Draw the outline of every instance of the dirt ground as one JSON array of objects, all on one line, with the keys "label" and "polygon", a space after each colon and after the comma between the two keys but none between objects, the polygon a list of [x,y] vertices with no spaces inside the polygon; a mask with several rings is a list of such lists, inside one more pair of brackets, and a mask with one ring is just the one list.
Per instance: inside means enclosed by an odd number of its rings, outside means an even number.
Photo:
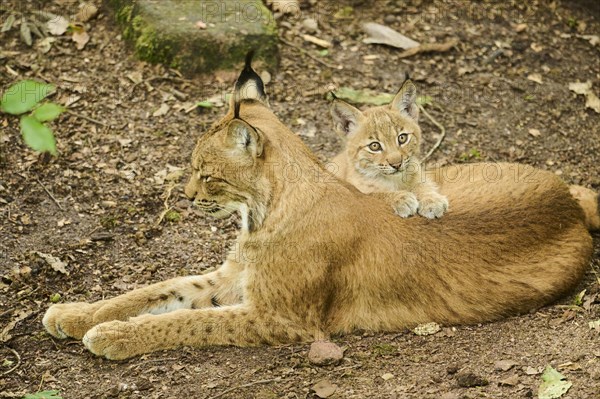
[{"label": "dirt ground", "polygon": [[[334,398],[536,398],[542,369],[550,364],[574,384],[563,399],[600,398],[600,333],[588,324],[600,318],[600,236],[595,234],[595,256],[579,289],[559,303],[527,315],[478,326],[445,326],[439,334],[422,337],[407,331],[390,334],[358,333],[333,339],[346,350],[341,365],[322,368],[307,363],[308,345],[250,348],[221,347],[160,352],[120,362],[94,357],[78,342],[53,340],[42,328],[41,319],[53,296],[61,302],[98,300],[179,275],[195,274],[219,265],[236,232],[238,220],[215,221],[197,213],[183,196],[182,188],[190,155],[197,136],[226,111],[223,107],[186,112],[195,102],[227,92],[236,75],[225,73],[188,80],[167,69],[138,62],[129,54],[106,6],[96,2],[101,14],[86,25],[92,40],[79,52],[68,38],[60,38],[46,54],[22,44],[18,28],[0,34],[0,89],[27,76],[58,85],[53,100],[69,104],[69,111],[52,124],[57,136],[59,157],[38,156],[27,149],[20,138],[17,119],[0,114],[0,331],[21,318],[10,332],[13,337],[0,345],[0,397],[20,397],[26,393],[56,389],[65,398],[314,398],[311,387],[324,378],[337,386]],[[328,84],[390,92],[397,90],[405,71],[410,71],[421,93],[433,97],[429,111],[449,132],[431,161],[442,164],[481,160],[522,162],[560,174],[564,180],[600,190],[600,115],[585,107],[585,99],[568,90],[569,82],[590,80],[597,93],[600,87],[600,46],[581,36],[600,34],[600,10],[593,1],[475,2],[383,1],[304,2],[303,16],[280,18],[280,36],[295,46],[281,43],[281,63],[267,88],[274,111],[324,160],[337,152],[341,143],[333,133],[324,92]],[[362,43],[361,22],[382,22],[422,43],[458,38],[458,48],[444,54],[422,54],[400,60],[397,49]],[[0,25],[7,17],[6,7],[27,14],[38,9],[69,16],[75,6],[68,1],[2,0]],[[321,30],[313,35],[334,42],[327,56],[319,55],[320,49],[302,39],[304,17],[317,18]],[[53,270],[36,252],[53,255],[66,263],[67,275]],[[437,139],[436,127],[423,117],[422,126],[429,146]],[[468,372],[489,382],[479,387],[459,386]],[[164,104],[170,106],[166,114],[155,113]],[[574,300],[576,293],[586,289],[581,302]],[[541,84],[527,78],[541,74]]]}]

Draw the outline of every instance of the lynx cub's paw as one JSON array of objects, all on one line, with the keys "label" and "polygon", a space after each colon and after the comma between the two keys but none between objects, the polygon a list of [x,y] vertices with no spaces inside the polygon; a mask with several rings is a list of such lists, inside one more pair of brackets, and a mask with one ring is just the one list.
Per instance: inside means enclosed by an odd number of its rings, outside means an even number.
[{"label": "lynx cub's paw", "polygon": [[80,303],[71,303],[69,304],[59,304],[51,306],[46,312],[43,318],[42,322],[48,332],[55,337],[62,339],[70,337],[81,339],[88,330],[94,326],[93,317],[95,313],[102,305],[97,303],[96,304]]},{"label": "lynx cub's paw", "polygon": [[420,199],[418,211],[419,215],[429,219],[440,218],[447,210],[449,206],[448,201],[446,197],[437,193],[433,193]]},{"label": "lynx cub's paw", "polygon": [[409,217],[417,213],[419,206],[419,202],[414,194],[410,192],[401,192],[396,195],[392,206],[396,214],[404,218]]}]

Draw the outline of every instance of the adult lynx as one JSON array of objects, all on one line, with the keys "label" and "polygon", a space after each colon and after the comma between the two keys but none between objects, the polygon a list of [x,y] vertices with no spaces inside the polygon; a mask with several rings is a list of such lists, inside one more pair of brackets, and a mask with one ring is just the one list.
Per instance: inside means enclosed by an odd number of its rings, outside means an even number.
[{"label": "adult lynx", "polygon": [[419,110],[416,103],[416,88],[410,79],[406,79],[390,105],[371,108],[363,112],[336,97],[331,106],[331,112],[336,130],[347,139],[345,147],[332,161],[336,166],[335,175],[347,181],[365,193],[373,193],[391,204],[395,212],[403,218],[416,214],[429,218],[440,218],[448,208],[448,199],[439,193],[436,186],[433,182],[426,180],[420,159],[421,131],[418,124],[418,116]]},{"label": "adult lynx", "polygon": [[[72,303],[51,306],[43,318],[44,327],[54,336],[80,338],[91,352],[112,359],[121,359],[148,352],[182,346],[235,345],[241,346],[306,341],[359,329],[394,332],[429,320],[445,324],[479,323],[530,310],[551,302],[575,287],[588,267],[592,252],[592,240],[584,224],[584,212],[570,194],[567,186],[553,174],[514,163],[494,165],[502,173],[492,185],[484,177],[485,164],[456,167],[453,180],[440,181],[440,190],[453,203],[453,210],[433,225],[423,218],[390,218],[388,205],[334,179],[301,141],[267,107],[261,81],[250,65],[250,58],[236,85],[235,102],[226,116],[201,135],[192,157],[192,174],[185,192],[203,211],[216,217],[225,217],[239,211],[244,223],[233,252],[218,270],[203,275],[176,278],[95,303]],[[515,180],[513,171],[535,175],[535,182]],[[290,182],[288,166],[293,165],[301,177]]]}]

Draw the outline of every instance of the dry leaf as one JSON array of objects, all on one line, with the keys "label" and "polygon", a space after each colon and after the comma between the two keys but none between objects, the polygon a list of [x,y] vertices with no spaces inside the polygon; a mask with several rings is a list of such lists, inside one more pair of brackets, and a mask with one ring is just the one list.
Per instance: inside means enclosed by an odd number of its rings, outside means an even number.
[{"label": "dry leaf", "polygon": [[383,44],[402,49],[409,49],[416,48],[421,44],[405,36],[390,28],[380,24],[374,23],[364,23],[363,29],[369,37],[365,38],[362,42],[369,44]]},{"label": "dry leaf", "polygon": [[78,50],[82,50],[89,41],[90,37],[86,31],[81,29],[80,31],[79,29],[74,32],[72,36],[72,40],[76,43],[76,47]]},{"label": "dry leaf", "polygon": [[542,75],[538,73],[534,73],[527,76],[527,79],[537,83],[540,84],[544,83],[543,82],[542,79]]},{"label": "dry leaf", "polygon": [[544,48],[540,45],[536,43],[532,43],[530,46],[530,47],[534,52],[538,53],[542,51],[543,49]]},{"label": "dry leaf", "polygon": [[55,38],[51,37],[47,37],[37,42],[35,47],[44,54],[48,53],[52,47],[52,45],[56,40]]},{"label": "dry leaf", "polygon": [[519,382],[519,376],[516,374],[515,374],[500,381],[499,380],[499,385],[510,386],[516,386]]},{"label": "dry leaf", "polygon": [[596,113],[600,113],[600,100],[595,94],[590,91],[586,96],[586,100],[585,107],[593,109]]},{"label": "dry leaf", "polygon": [[98,12],[98,8],[93,4],[89,3],[82,3],[79,11],[76,15],[74,19],[80,22],[86,22],[96,16]]},{"label": "dry leaf", "polygon": [[11,320],[3,329],[0,333],[0,342],[6,342],[12,338],[11,331],[13,330],[17,323],[25,319],[31,315],[34,312],[30,310],[22,310],[17,313],[17,311],[14,312],[11,318]]},{"label": "dry leaf", "polygon": [[153,113],[153,117],[158,117],[166,115],[170,109],[169,105],[168,105],[165,103],[163,103],[158,110],[157,110]]},{"label": "dry leaf", "polygon": [[592,81],[588,81],[583,83],[579,82],[569,83],[569,90],[570,90],[576,93],[576,94],[585,95],[590,91],[592,86]]},{"label": "dry leaf", "polygon": [[597,46],[599,43],[600,45],[600,36],[596,35],[577,35],[577,37],[581,38],[588,41],[593,46]]},{"label": "dry leaf", "polygon": [[51,255],[39,252],[35,252],[38,256],[45,260],[48,265],[50,265],[52,269],[63,274],[69,275],[69,273],[66,269],[66,264],[59,259]]},{"label": "dry leaf", "polygon": [[317,382],[312,388],[312,389],[318,397],[323,399],[328,398],[334,394],[337,389],[337,385],[332,384],[329,380],[324,379]]},{"label": "dry leaf", "polygon": [[541,134],[540,130],[532,128],[533,129],[529,129],[529,134],[534,137],[539,137]]},{"label": "dry leaf", "polygon": [[528,25],[524,23],[520,23],[513,26],[515,32],[520,33],[524,31],[528,28]]},{"label": "dry leaf", "polygon": [[386,373],[381,376],[381,378],[385,381],[387,381],[395,377],[394,376],[394,375],[390,373]]},{"label": "dry leaf", "polygon": [[51,19],[47,22],[48,31],[53,35],[59,36],[64,34],[67,30],[69,26],[69,21],[65,18],[61,16],[56,17]]},{"label": "dry leaf", "polygon": [[306,34],[302,36],[304,40],[324,48],[328,48],[332,46],[331,42],[321,39],[311,35]]},{"label": "dry leaf", "polygon": [[33,41],[32,39],[31,30],[27,21],[23,18],[21,21],[20,33],[21,37],[25,43],[29,46],[32,46]]},{"label": "dry leaf", "polygon": [[399,54],[399,58],[404,58],[412,56],[419,53],[434,52],[446,52],[450,50],[458,44],[458,40],[452,39],[444,43],[433,43],[423,44],[415,48],[410,49],[403,52]]},{"label": "dry leaf", "polygon": [[600,113],[600,100],[592,91],[592,85],[591,81],[588,81],[584,83],[579,82],[569,83],[569,89],[577,94],[586,96],[586,102],[585,104],[586,108],[592,108],[595,112]]}]

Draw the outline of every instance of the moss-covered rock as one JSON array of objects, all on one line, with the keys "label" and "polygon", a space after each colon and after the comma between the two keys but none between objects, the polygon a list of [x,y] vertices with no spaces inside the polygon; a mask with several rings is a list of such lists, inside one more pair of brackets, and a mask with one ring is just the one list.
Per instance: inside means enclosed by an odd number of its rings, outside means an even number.
[{"label": "moss-covered rock", "polygon": [[160,63],[177,69],[189,76],[194,74],[226,69],[238,69],[249,49],[256,49],[258,58],[264,62],[267,67],[276,68],[278,59],[278,41],[276,24],[272,15],[260,0],[108,0],[114,9],[117,22],[122,28],[124,38],[133,45],[136,54],[140,59],[153,63]]}]

